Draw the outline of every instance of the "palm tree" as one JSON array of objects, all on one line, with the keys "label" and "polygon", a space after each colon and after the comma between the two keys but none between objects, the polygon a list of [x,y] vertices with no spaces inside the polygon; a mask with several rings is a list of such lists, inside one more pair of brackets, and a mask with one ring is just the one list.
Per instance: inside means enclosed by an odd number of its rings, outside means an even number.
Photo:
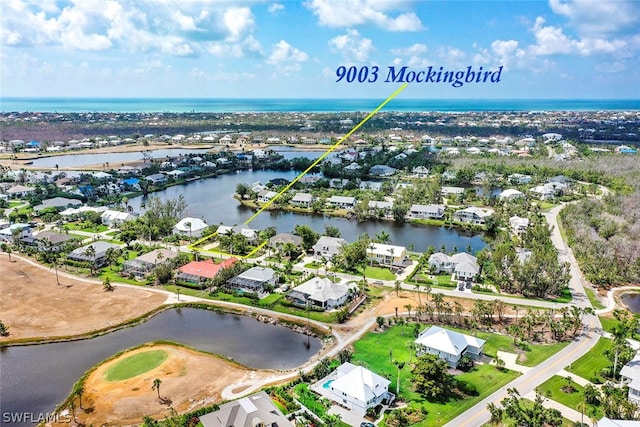
[{"label": "palm tree", "polygon": [[162,400],[160,396],[160,386],[162,382],[163,381],[157,378],[153,380],[152,390],[156,390],[159,399]]},{"label": "palm tree", "polygon": [[418,299],[418,307],[421,307],[422,305],[421,300],[420,289],[421,285],[420,283],[416,283],[415,285],[415,289],[417,293]]},{"label": "palm tree", "polygon": [[396,395],[399,396],[400,392],[400,372],[403,368],[405,364],[405,362],[401,362],[396,360],[394,363],[397,367],[398,372],[397,374],[397,378]]},{"label": "palm tree", "polygon": [[88,258],[89,258],[90,267],[92,276],[94,274],[95,266],[95,259],[96,251],[94,245],[90,245],[84,250],[83,255]]},{"label": "palm tree", "polygon": [[78,396],[79,400],[79,406],[82,410],[82,394],[84,390],[83,386],[82,385],[78,385],[75,389],[74,394]]},{"label": "palm tree", "polygon": [[406,304],[405,306],[404,304],[404,308],[407,310],[408,314],[408,318],[412,317],[411,316],[411,311],[413,308],[414,307],[410,304]]},{"label": "palm tree", "polygon": [[11,253],[12,251],[10,246],[3,242],[1,247],[3,251],[7,253],[9,260],[10,263],[11,261]]},{"label": "palm tree", "polygon": [[398,280],[397,279],[394,283],[394,288],[396,292],[396,296],[398,297],[399,295],[399,291],[401,288],[401,282]]},{"label": "palm tree", "polygon": [[384,230],[383,230],[376,234],[375,235],[376,240],[378,243],[385,244],[390,242],[390,234]]}]

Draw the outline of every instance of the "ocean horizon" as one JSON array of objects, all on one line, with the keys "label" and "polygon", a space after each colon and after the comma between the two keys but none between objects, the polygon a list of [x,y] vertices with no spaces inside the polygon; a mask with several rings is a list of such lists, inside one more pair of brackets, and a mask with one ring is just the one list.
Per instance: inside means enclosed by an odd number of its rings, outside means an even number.
[{"label": "ocean horizon", "polygon": [[[0,110],[4,113],[16,112],[61,113],[235,113],[262,112],[342,112],[371,111],[381,103],[383,99],[338,99],[306,98],[121,98],[61,98],[6,97],[0,99]],[[395,99],[385,106],[384,111],[411,112],[474,112],[571,111],[640,111],[640,100],[632,99]]]}]

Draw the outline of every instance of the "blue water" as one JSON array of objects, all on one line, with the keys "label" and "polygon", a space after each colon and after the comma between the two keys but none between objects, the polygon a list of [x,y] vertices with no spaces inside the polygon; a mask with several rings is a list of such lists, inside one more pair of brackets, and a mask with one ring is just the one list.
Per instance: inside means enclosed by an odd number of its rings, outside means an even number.
[{"label": "blue water", "polygon": [[[5,112],[114,112],[118,113],[153,112],[322,112],[370,111],[379,105],[382,99],[224,99],[198,98],[19,98],[0,98],[0,111]],[[547,99],[394,99],[384,109],[388,111],[430,111],[453,112],[478,111],[588,111],[611,110],[640,110],[640,100],[625,99],[619,100],[597,100],[581,99],[569,100]]]},{"label": "blue water", "polygon": [[321,386],[325,389],[329,389],[330,385],[334,380],[332,379],[327,381],[322,385],[324,386]]}]

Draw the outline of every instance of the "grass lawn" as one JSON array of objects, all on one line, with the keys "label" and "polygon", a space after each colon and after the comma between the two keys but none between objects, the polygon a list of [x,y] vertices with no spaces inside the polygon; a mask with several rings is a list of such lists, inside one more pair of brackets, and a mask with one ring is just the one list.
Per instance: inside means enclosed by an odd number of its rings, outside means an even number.
[{"label": "grass lawn", "polygon": [[313,262],[305,264],[304,265],[305,268],[313,269],[317,269],[323,266],[323,264],[321,263],[316,262]]},{"label": "grass lawn", "polygon": [[71,223],[64,225],[70,230],[76,230],[93,233],[101,233],[109,229],[106,225],[99,224],[101,225],[94,224],[81,223]]},{"label": "grass lawn", "polygon": [[8,206],[10,208],[14,208],[16,207],[24,204],[27,203],[26,201],[22,200],[10,200]]},{"label": "grass lawn", "polygon": [[[577,406],[584,401],[584,388],[571,380],[571,386],[575,391],[569,393],[564,391],[563,388],[569,384],[567,379],[556,375],[551,378],[539,386],[537,390],[540,394],[575,410],[580,411]],[[585,411],[585,420],[590,418],[586,415],[592,413],[598,419],[603,416],[602,411],[598,406],[588,405]]]},{"label": "grass lawn", "polygon": [[456,376],[457,379],[474,385],[480,394],[479,396],[441,402],[430,402],[414,391],[412,387],[411,371],[409,361],[413,358],[406,344],[415,340],[411,332],[414,325],[395,326],[382,333],[369,333],[354,343],[354,353],[353,360],[365,366],[378,374],[391,379],[390,390],[396,391],[396,382],[398,370],[391,360],[397,360],[407,362],[406,366],[400,371],[400,398],[412,406],[421,407],[428,412],[426,417],[418,426],[441,426],[463,412],[494,391],[516,378],[520,374],[510,371],[501,372],[491,365],[478,365],[469,372]]},{"label": "grass lawn", "polygon": [[104,374],[104,379],[107,381],[119,381],[128,379],[149,371],[162,364],[168,356],[167,352],[163,350],[153,350],[132,355],[116,363],[107,369]]},{"label": "grass lawn", "polygon": [[366,277],[369,279],[384,280],[395,280],[396,276],[387,268],[367,266],[365,270]]},{"label": "grass lawn", "polygon": [[[503,351],[513,353],[519,353],[519,349],[515,346],[511,337],[505,335],[493,334],[485,332],[475,332],[471,333],[462,329],[450,328],[457,331],[478,337],[485,340],[484,350],[484,354],[494,358],[497,354],[497,351]],[[524,353],[520,354],[518,362],[523,365],[531,367],[539,364],[561,350],[569,344],[569,342],[563,342],[551,344],[534,344],[528,343],[529,350],[525,351]]]},{"label": "grass lawn", "polygon": [[601,337],[593,348],[586,354],[571,364],[566,370],[592,382],[604,382],[600,375],[601,370],[609,365],[610,363],[609,359],[604,355],[604,351],[610,348],[612,344],[611,340],[606,338]]},{"label": "grass lawn", "polygon": [[594,309],[598,310],[606,307],[600,302],[596,296],[595,292],[592,288],[585,287],[585,291],[589,300],[594,308]]},{"label": "grass lawn", "polygon": [[[237,303],[249,306],[266,307],[274,311],[298,316],[303,318],[307,318],[307,311],[301,308],[286,306],[280,303],[282,296],[281,294],[273,294],[261,300],[256,300],[246,297],[220,292],[211,296],[206,291],[173,285],[165,285],[164,288],[169,291],[175,292],[179,289],[181,295],[186,295],[195,296],[211,300],[226,301]],[[314,311],[310,310],[308,314],[309,318],[314,320],[331,323],[335,322],[335,313]]]},{"label": "grass lawn", "polygon": [[[603,316],[599,316],[599,319],[602,325],[603,330],[608,332],[612,332],[614,328],[619,322],[615,317]],[[631,338],[636,340],[640,339],[640,335],[636,331]]]}]

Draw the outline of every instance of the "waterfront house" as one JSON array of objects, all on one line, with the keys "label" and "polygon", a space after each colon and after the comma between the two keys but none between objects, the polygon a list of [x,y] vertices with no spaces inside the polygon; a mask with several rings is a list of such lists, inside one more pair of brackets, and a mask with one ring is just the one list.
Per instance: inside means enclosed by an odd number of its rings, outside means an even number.
[{"label": "waterfront house", "polygon": [[163,184],[167,182],[167,178],[164,174],[160,173],[156,173],[158,174],[154,174],[146,176],[145,179],[147,181],[151,184],[154,185],[158,185]]},{"label": "waterfront house", "polygon": [[518,185],[531,183],[532,179],[531,175],[526,175],[517,173],[513,173],[515,174],[508,175],[507,179],[513,184],[518,184]]},{"label": "waterfront house", "polygon": [[331,279],[315,277],[294,288],[286,297],[295,304],[302,306],[309,304],[309,306],[324,309],[332,309],[344,304],[348,299],[357,289],[356,283],[349,284],[335,283],[330,280]]},{"label": "waterfront house", "polygon": [[507,189],[503,191],[498,195],[499,199],[504,201],[513,200],[519,199],[524,197],[524,193],[521,192],[515,189]]},{"label": "waterfront house", "polygon": [[285,244],[292,244],[297,247],[301,247],[303,239],[299,236],[289,233],[279,233],[269,239],[269,246],[273,249],[277,248]]},{"label": "waterfront house", "polygon": [[378,243],[372,243],[367,249],[367,257],[369,261],[372,261],[384,266],[394,266],[399,267],[403,266],[407,255],[405,247]]},{"label": "waterfront house", "polygon": [[226,283],[226,287],[243,292],[253,292],[263,297],[268,295],[268,289],[274,287],[278,278],[274,270],[272,268],[256,266],[230,279]]},{"label": "waterfront house", "polygon": [[222,404],[217,411],[198,416],[198,418],[203,427],[291,427],[291,423],[271,400],[268,394],[264,390],[257,393],[240,399]]},{"label": "waterfront house", "polygon": [[[79,262],[87,262],[93,264],[97,269],[107,264],[106,254],[109,249],[120,249],[118,245],[103,241],[97,241],[95,242],[81,247],[74,250],[67,255],[67,258]],[[89,253],[90,247],[93,249],[93,253]]]},{"label": "waterfront house", "polygon": [[329,187],[332,188],[337,189],[341,189],[345,186],[346,186],[349,181],[348,179],[334,178],[333,178],[329,180]]},{"label": "waterfront house", "polygon": [[409,218],[424,219],[443,219],[445,211],[445,206],[441,205],[434,204],[426,205],[415,204],[410,207],[408,216]]},{"label": "waterfront house", "polygon": [[464,209],[456,211],[454,214],[454,220],[462,222],[469,223],[476,225],[484,225],[486,218],[492,214],[492,211],[488,210],[484,210],[480,208],[476,207],[469,207]]},{"label": "waterfront house", "polygon": [[209,226],[206,222],[199,218],[190,217],[186,217],[181,220],[173,226],[173,235],[187,235],[191,237],[202,237],[202,232]]},{"label": "waterfront house", "polygon": [[339,253],[341,246],[347,244],[346,240],[340,238],[325,236],[321,236],[314,246],[312,248],[315,259],[319,260],[324,257],[328,260]]},{"label": "waterfront house", "polygon": [[451,273],[455,267],[452,257],[445,253],[441,252],[438,252],[433,254],[429,257],[428,262],[431,270],[436,273],[447,272]]},{"label": "waterfront house", "polygon": [[179,255],[179,252],[175,252],[167,249],[155,249],[155,250],[139,256],[133,259],[125,261],[122,267],[122,273],[132,275],[139,279],[143,278],[149,274],[156,266],[170,262]]},{"label": "waterfront house", "polygon": [[330,205],[343,209],[352,209],[355,207],[356,201],[355,197],[343,196],[334,196],[336,195],[330,197],[327,201]]},{"label": "waterfront house", "polygon": [[210,259],[199,261],[193,261],[179,268],[177,272],[176,279],[179,281],[200,285],[206,282],[208,279],[212,279],[216,277],[222,269],[227,268],[231,266],[238,261],[237,259],[232,257],[232,258],[225,259],[219,263],[214,263],[212,259]]},{"label": "waterfront house", "polygon": [[378,176],[390,176],[394,175],[397,171],[398,170],[394,168],[386,165],[373,165],[369,170],[369,175]]},{"label": "waterfront house", "polygon": [[359,189],[364,190],[368,190],[366,189],[377,191],[381,191],[383,182],[379,181],[361,181],[359,187]]},{"label": "waterfront house", "polygon": [[309,193],[300,193],[300,192],[295,194],[295,196],[289,201],[292,205],[305,208],[309,208],[313,203],[315,199],[313,195]]},{"label": "waterfront house", "polygon": [[249,244],[253,244],[257,243],[259,235],[258,234],[258,230],[243,227],[239,226],[229,226],[221,225],[217,228],[216,232],[218,235],[229,234],[235,233],[240,234],[246,238]]},{"label": "waterfront house", "polygon": [[460,187],[445,186],[441,188],[441,195],[446,197],[449,196],[456,196],[464,194],[464,188]]},{"label": "waterfront house", "polygon": [[330,392],[330,398],[337,403],[359,414],[364,415],[368,409],[384,403],[389,403],[394,400],[394,395],[387,390],[391,381],[361,366],[354,365],[349,362],[345,362],[336,369],[332,377],[334,377],[333,381],[327,380],[327,387]]},{"label": "waterfront house", "polygon": [[431,326],[420,334],[415,341],[418,354],[434,354],[447,363],[451,367],[456,368],[462,356],[467,355],[473,360],[478,360],[481,356],[483,352],[483,348],[486,341],[482,339],[476,338],[465,334],[435,326]]},{"label": "waterfront house", "polygon": [[135,219],[135,215],[133,213],[110,210],[108,209],[101,213],[101,218],[102,224],[106,225],[111,228],[120,226],[123,222],[128,221]]},{"label": "waterfront house", "polygon": [[640,406],[640,355],[637,355],[624,366],[620,372],[620,375],[624,384],[628,385],[628,399],[635,404]]},{"label": "waterfront house", "polygon": [[389,216],[392,214],[393,206],[393,201],[368,201],[368,213],[375,213],[381,211],[384,216]]},{"label": "waterfront house", "polygon": [[477,258],[470,254],[463,252],[455,254],[451,257],[454,264],[454,273],[457,280],[464,281],[471,281],[478,276],[480,272],[480,268],[477,262]]},{"label": "waterfront house", "polygon": [[273,199],[273,198],[277,196],[278,193],[268,190],[263,190],[258,193],[257,200],[260,203],[266,203]]}]

